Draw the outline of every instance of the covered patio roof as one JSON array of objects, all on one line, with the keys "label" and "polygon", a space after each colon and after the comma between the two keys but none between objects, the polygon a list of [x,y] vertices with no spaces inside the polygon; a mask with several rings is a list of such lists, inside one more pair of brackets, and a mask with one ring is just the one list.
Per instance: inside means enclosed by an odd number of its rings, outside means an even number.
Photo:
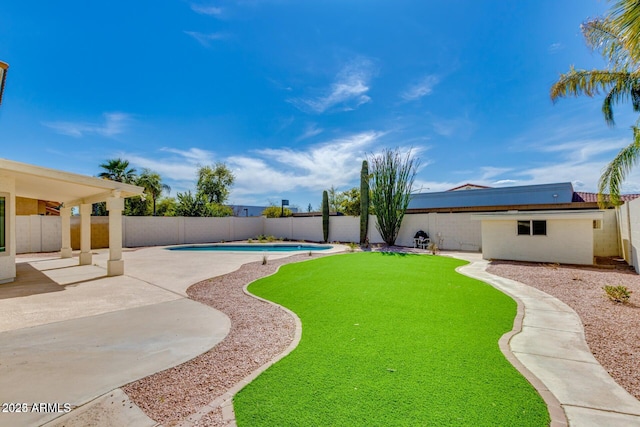
[{"label": "covered patio roof", "polygon": [[0,193],[2,193],[3,208],[0,217],[3,234],[3,249],[0,253],[0,283],[11,281],[16,277],[15,259],[16,249],[16,213],[14,200],[16,196],[60,203],[64,206],[60,209],[61,233],[61,258],[68,258],[72,257],[70,221],[72,207],[78,206],[80,215],[80,244],[79,265],[92,265],[91,240],[91,215],[93,203],[104,202],[109,213],[109,259],[107,263],[107,276],[124,275],[124,262],[122,258],[122,214],[125,198],[142,195],[144,191],[143,187],[72,173],[32,165],[0,158]]},{"label": "covered patio roof", "polygon": [[0,174],[13,177],[15,181],[15,191],[17,196],[35,199],[54,201],[62,203],[67,207],[83,204],[88,204],[106,201],[108,197],[113,197],[115,192],[119,192],[119,197],[125,198],[144,194],[144,188],[137,186],[89,176],[56,170],[13,161],[0,158]]}]

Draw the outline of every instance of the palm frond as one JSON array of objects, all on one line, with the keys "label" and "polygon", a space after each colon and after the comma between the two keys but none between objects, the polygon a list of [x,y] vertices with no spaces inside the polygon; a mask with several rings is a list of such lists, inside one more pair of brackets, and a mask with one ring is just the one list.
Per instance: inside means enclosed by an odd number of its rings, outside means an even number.
[{"label": "palm frond", "polygon": [[609,194],[609,202],[614,205],[621,205],[620,196],[621,186],[632,167],[637,163],[640,158],[640,128],[633,126],[634,141],[631,144],[623,148],[607,166],[599,179],[598,188],[598,204],[603,209],[607,204],[606,193]]},{"label": "palm frond", "polygon": [[627,51],[630,57],[636,65],[640,64],[640,2],[636,0],[618,0],[613,7],[609,18],[611,23],[616,29],[619,38]]},{"label": "palm frond", "polygon": [[605,120],[609,126],[614,126],[613,105],[631,100],[635,111],[640,111],[640,74],[636,72],[633,73],[625,70],[577,70],[572,67],[569,72],[561,75],[559,79],[551,88],[550,95],[552,100],[556,102],[558,98],[563,97],[585,95],[592,97],[604,92],[606,95],[603,101],[602,110]]},{"label": "palm frond", "polygon": [[622,69],[627,68],[632,60],[624,43],[619,37],[619,33],[616,26],[612,23],[611,18],[599,18],[601,17],[587,21],[581,25],[581,30],[588,46],[595,51],[599,51],[613,69]]}]

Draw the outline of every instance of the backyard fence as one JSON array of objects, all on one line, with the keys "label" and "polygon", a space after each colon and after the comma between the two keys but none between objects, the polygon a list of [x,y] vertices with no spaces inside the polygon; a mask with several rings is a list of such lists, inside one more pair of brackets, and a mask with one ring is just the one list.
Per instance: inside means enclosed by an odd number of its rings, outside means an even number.
[{"label": "backyard fence", "polygon": [[[123,246],[130,247],[207,243],[225,241],[244,240],[262,235],[285,239],[318,242],[322,241],[322,217],[298,217],[276,218],[252,217],[199,218],[183,217],[123,217]],[[396,244],[402,246],[413,246],[413,237],[418,230],[425,230],[434,242],[442,249],[479,251],[481,247],[481,229],[479,221],[472,221],[469,213],[405,214]],[[61,225],[59,216],[16,216],[17,253],[56,251],[61,249]],[[359,217],[345,216],[331,216],[328,241],[359,242]],[[108,217],[91,217],[92,248],[108,247]],[[79,249],[80,218],[74,215],[71,219],[72,248]],[[377,217],[370,216],[368,237],[370,243],[383,243],[382,239],[375,226]]]}]

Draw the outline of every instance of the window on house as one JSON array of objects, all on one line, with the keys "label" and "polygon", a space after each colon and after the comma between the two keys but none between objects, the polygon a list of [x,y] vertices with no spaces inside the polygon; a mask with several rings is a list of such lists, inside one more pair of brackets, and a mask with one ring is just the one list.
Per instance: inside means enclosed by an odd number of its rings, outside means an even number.
[{"label": "window on house", "polygon": [[546,220],[519,220],[517,225],[518,235],[546,235]]},{"label": "window on house", "polygon": [[526,220],[528,221],[518,221],[518,235],[530,235],[531,226],[530,221]]},{"label": "window on house", "polygon": [[532,234],[535,235],[546,235],[546,221],[542,220],[533,220],[532,223]]},{"label": "window on house", "polygon": [[6,248],[5,241],[5,237],[6,233],[5,230],[6,226],[5,203],[5,197],[0,197],[0,252],[5,252]]}]

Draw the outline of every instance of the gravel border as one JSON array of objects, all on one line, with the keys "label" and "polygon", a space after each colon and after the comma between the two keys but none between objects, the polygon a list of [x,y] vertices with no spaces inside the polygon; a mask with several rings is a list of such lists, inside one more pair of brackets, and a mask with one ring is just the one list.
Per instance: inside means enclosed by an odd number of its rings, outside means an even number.
[{"label": "gravel border", "polygon": [[[313,257],[302,254],[275,260],[269,260],[267,265],[257,262],[244,265],[234,272],[197,283],[186,290],[189,297],[223,312],[231,318],[231,330],[225,339],[209,351],[183,364],[147,377],[122,387],[129,397],[148,415],[165,426],[189,425],[204,426],[222,426],[235,425],[231,405],[226,406],[227,415],[219,405],[230,403],[230,390],[239,388],[245,378],[265,369],[292,344],[295,334],[295,317],[279,307],[246,294],[242,289],[255,280],[275,273],[281,265],[327,256],[315,253]],[[640,400],[640,373],[635,369],[640,364],[640,276],[632,272],[550,264],[498,261],[494,261],[487,268],[487,272],[521,282],[548,293],[566,303],[576,311],[582,320],[587,341],[595,357],[616,381],[634,396]],[[606,284],[625,285],[633,292],[630,304],[616,304],[607,299],[602,288]],[[399,252],[426,253],[420,250],[400,248]],[[385,251],[394,251],[398,248],[384,248]]]},{"label": "gravel border", "polygon": [[[636,272],[586,267],[504,261],[493,261],[486,271],[492,274],[518,281],[552,295],[568,305],[578,314],[584,327],[586,340],[594,356],[615,381],[636,398],[640,400],[640,358],[640,277]],[[633,292],[628,304],[614,303],[607,298],[603,289],[604,285],[623,285]]]},{"label": "gravel border", "polygon": [[232,414],[226,416],[218,405],[228,402],[228,391],[237,387],[247,377],[268,366],[292,344],[296,330],[296,320],[293,315],[272,303],[250,296],[243,291],[244,287],[255,280],[275,273],[281,265],[318,258],[326,255],[314,254],[313,256],[299,255],[269,261],[265,266],[260,262],[246,264],[234,272],[197,283],[186,289],[189,297],[225,313],[231,320],[231,330],[224,339],[209,351],[185,363],[139,380],[122,387],[132,401],[154,420],[166,426],[186,425],[209,426],[219,426],[234,425]]}]

